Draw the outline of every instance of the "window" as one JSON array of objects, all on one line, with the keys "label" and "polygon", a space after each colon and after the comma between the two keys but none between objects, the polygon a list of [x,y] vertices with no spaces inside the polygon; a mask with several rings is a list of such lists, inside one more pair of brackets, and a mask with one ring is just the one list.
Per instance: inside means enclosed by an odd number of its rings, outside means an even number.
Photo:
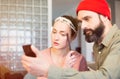
[{"label": "window", "polygon": [[40,50],[48,47],[48,43],[49,39],[48,34],[49,27],[49,23],[51,24],[48,19],[49,19],[48,17],[49,13],[48,2],[47,0],[0,0],[0,64],[2,64],[9,68],[10,69],[14,71],[19,71],[23,70],[23,68],[20,61],[21,56],[23,53],[22,45],[25,44],[32,44],[34,45]]}]

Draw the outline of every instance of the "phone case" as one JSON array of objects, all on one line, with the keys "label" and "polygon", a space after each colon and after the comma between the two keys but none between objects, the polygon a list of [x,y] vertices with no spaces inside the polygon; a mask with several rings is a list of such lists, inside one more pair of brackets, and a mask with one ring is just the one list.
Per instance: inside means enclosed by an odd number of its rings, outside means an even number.
[{"label": "phone case", "polygon": [[32,57],[36,57],[35,53],[32,51],[31,46],[32,45],[23,45],[23,48],[25,55]]}]

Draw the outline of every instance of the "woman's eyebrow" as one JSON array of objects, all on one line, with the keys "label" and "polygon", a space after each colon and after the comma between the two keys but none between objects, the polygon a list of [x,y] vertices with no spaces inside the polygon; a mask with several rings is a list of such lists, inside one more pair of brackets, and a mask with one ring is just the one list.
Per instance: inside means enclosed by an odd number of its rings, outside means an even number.
[{"label": "woman's eyebrow", "polygon": [[60,31],[60,33],[67,33],[64,31]]}]

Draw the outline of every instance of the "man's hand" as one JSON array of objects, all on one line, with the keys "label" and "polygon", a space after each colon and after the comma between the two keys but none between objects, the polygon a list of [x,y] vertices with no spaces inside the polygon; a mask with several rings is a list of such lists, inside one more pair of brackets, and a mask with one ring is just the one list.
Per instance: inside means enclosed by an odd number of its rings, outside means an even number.
[{"label": "man's hand", "polygon": [[36,55],[36,57],[31,57],[24,55],[22,57],[21,63],[22,62],[24,68],[30,73],[34,75],[39,77],[39,76],[43,77],[47,77],[49,67],[52,63],[48,60],[50,59],[47,59],[47,58],[44,54],[40,53],[40,51],[36,48],[33,46],[31,46],[31,47],[33,51]]},{"label": "man's hand", "polygon": [[80,54],[75,53],[74,51],[70,51],[66,57],[64,65],[64,68],[71,68],[75,65],[77,60],[80,55]]}]

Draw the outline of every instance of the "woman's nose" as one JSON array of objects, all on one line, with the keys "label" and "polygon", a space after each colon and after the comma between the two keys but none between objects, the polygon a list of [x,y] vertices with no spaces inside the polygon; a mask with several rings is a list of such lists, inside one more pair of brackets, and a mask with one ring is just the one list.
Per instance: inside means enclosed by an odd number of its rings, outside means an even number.
[{"label": "woman's nose", "polygon": [[57,40],[59,39],[59,35],[57,34],[56,33],[54,37],[56,41]]}]

